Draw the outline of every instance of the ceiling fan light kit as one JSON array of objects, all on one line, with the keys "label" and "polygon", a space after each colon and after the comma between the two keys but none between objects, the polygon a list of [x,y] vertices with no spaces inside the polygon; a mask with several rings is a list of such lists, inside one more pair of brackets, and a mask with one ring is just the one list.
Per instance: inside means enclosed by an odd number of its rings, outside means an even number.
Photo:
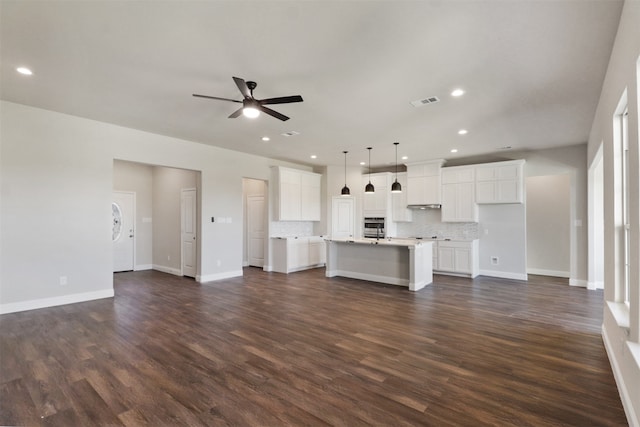
[{"label": "ceiling fan light kit", "polygon": [[242,115],[249,118],[256,118],[262,112],[283,121],[289,120],[290,118],[265,106],[266,105],[292,103],[299,102],[303,102],[303,98],[299,95],[262,99],[256,99],[253,95],[253,90],[257,87],[257,83],[253,81],[245,81],[243,78],[233,77],[233,79],[244,98],[242,101],[226,98],[197,94],[193,94],[194,97],[198,97],[240,103],[244,104],[241,108],[232,113],[228,118],[236,118]]}]

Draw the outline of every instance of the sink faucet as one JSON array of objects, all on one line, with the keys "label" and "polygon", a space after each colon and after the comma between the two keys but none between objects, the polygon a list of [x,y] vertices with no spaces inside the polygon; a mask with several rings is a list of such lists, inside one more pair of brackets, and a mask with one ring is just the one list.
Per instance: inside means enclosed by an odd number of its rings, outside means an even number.
[{"label": "sink faucet", "polygon": [[376,228],[376,240],[379,240],[379,236],[380,228],[379,226],[377,227]]}]

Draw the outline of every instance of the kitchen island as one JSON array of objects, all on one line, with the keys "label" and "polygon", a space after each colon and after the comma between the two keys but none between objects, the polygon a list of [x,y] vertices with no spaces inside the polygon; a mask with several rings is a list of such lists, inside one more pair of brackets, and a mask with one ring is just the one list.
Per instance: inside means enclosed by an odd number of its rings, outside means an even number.
[{"label": "kitchen island", "polygon": [[400,239],[327,239],[326,277],[340,276],[408,287],[413,292],[421,289],[432,282],[433,278],[432,262],[433,246],[432,241],[420,241]]}]

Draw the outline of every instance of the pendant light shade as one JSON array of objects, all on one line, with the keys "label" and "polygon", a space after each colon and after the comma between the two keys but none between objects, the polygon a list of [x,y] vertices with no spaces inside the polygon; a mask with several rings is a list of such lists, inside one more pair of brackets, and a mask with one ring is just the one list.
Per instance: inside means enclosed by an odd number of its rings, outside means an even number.
[{"label": "pendant light shade", "polygon": [[349,151],[343,151],[345,159],[344,160],[345,180],[345,184],[341,191],[341,195],[344,196],[349,196],[350,194],[350,190],[347,186],[346,181],[346,156],[348,152]]},{"label": "pendant light shade", "polygon": [[371,171],[371,165],[370,158],[372,147],[368,147],[367,149],[369,152],[369,180],[368,184],[365,187],[365,193],[373,193],[375,192],[375,188],[370,179]]},{"label": "pendant light shade", "polygon": [[391,192],[394,193],[400,193],[402,192],[402,188],[400,183],[398,182],[397,177],[397,166],[398,168],[397,159],[397,147],[399,144],[399,142],[394,142],[395,148],[395,171],[396,177],[395,175],[395,180],[391,187]]}]

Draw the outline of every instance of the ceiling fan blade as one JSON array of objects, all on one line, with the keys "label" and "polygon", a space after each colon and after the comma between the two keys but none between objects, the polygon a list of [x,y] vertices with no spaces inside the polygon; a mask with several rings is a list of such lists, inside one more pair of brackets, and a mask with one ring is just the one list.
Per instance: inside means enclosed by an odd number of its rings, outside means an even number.
[{"label": "ceiling fan blade", "polygon": [[240,91],[245,98],[252,98],[250,91],[244,79],[236,77],[232,77],[237,86]]},{"label": "ceiling fan blade", "polygon": [[294,95],[296,96],[286,96],[282,97],[270,98],[257,101],[262,105],[277,104],[292,103],[299,102],[303,102],[303,98],[299,95]]},{"label": "ceiling fan blade", "polygon": [[269,108],[262,106],[257,107],[263,112],[274,117],[283,121],[285,121],[289,119],[290,118],[280,113]]},{"label": "ceiling fan blade", "polygon": [[228,118],[236,118],[240,116],[242,114],[244,106],[231,114]]},{"label": "ceiling fan blade", "polygon": [[229,101],[238,103],[242,103],[242,101],[235,100],[233,99],[217,97],[204,95],[197,94],[193,94],[194,97],[198,97],[212,99],[218,100]]}]

